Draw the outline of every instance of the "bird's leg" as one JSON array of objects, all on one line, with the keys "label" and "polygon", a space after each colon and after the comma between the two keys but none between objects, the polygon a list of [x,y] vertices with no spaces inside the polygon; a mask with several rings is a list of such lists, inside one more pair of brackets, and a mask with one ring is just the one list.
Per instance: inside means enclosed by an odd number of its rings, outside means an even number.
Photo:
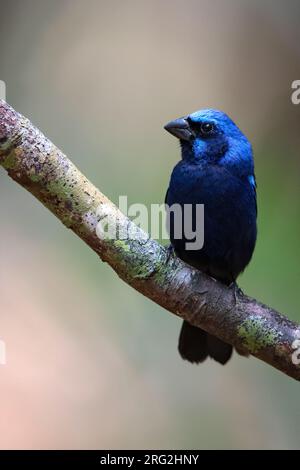
[{"label": "bird's leg", "polygon": [[235,306],[237,303],[237,296],[240,295],[244,295],[242,290],[234,280],[229,286],[229,288],[233,290],[234,297],[235,301]]},{"label": "bird's leg", "polygon": [[166,247],[167,253],[166,264],[169,263],[170,259],[175,256],[175,250],[172,244],[171,243]]}]

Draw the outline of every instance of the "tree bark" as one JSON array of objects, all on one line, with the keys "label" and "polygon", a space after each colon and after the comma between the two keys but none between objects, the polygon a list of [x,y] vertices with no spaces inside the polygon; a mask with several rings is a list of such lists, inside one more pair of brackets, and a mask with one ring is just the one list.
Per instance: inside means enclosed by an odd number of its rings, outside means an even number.
[{"label": "tree bark", "polygon": [[[66,227],[72,230],[115,270],[119,277],[138,291],[169,311],[240,349],[249,353],[297,380],[300,380],[300,326],[271,308],[243,294],[238,290],[224,286],[201,272],[192,268],[170,253],[136,226],[84,176],[66,156],[53,144],[27,119],[18,113],[4,101],[0,101],[0,163],[11,178],[30,192],[63,222]],[[115,222],[118,230],[134,230],[134,238],[110,240],[95,231],[99,222],[104,217],[108,217]]]}]

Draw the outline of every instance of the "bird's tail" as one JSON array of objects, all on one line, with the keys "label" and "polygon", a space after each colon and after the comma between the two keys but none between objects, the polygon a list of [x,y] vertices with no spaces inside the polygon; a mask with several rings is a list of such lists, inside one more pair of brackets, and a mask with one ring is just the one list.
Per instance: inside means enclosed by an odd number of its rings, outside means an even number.
[{"label": "bird's tail", "polygon": [[224,366],[232,355],[232,346],[213,336],[207,333],[201,329],[192,325],[185,321],[184,321],[180,332],[178,349],[182,358],[194,363],[201,363],[209,356]]}]

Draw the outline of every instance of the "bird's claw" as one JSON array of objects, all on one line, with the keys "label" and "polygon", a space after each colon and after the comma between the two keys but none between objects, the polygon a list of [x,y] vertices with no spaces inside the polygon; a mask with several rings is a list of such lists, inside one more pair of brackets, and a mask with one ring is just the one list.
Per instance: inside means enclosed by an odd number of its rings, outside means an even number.
[{"label": "bird's claw", "polygon": [[168,263],[169,262],[171,258],[175,256],[175,250],[172,244],[170,244],[166,247],[167,253],[166,263]]},{"label": "bird's claw", "polygon": [[234,298],[235,302],[235,306],[237,303],[237,296],[239,296],[244,295],[242,289],[238,286],[236,282],[234,280],[229,286],[229,288],[233,290]]}]

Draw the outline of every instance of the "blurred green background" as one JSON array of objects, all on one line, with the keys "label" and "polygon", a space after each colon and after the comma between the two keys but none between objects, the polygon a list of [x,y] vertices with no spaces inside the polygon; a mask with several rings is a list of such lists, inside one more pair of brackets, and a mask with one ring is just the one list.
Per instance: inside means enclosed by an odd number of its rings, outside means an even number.
[{"label": "blurred green background", "polygon": [[[291,82],[300,77],[299,1],[271,1],[121,0],[104,1],[80,0],[1,0],[0,77],[7,84],[7,101],[30,119],[63,150],[106,195],[118,203],[118,195],[128,195],[129,202],[159,203],[163,201],[171,170],[180,157],[178,143],[163,131],[163,126],[167,121],[203,107],[215,107],[226,111],[238,124],[254,144],[258,188],[259,228],[258,243],[252,263],[240,279],[240,285],[249,294],[285,313],[292,319],[300,321],[299,283],[300,185],[300,107],[291,103]],[[286,449],[299,448],[300,420],[299,384],[254,358],[246,360],[235,355],[225,368],[209,361],[198,367],[182,362],[176,350],[180,321],[121,282],[110,268],[100,262],[97,256],[1,170],[0,174],[1,258],[0,283],[0,334],[7,346],[7,366],[0,366],[0,448],[236,448]]]}]

